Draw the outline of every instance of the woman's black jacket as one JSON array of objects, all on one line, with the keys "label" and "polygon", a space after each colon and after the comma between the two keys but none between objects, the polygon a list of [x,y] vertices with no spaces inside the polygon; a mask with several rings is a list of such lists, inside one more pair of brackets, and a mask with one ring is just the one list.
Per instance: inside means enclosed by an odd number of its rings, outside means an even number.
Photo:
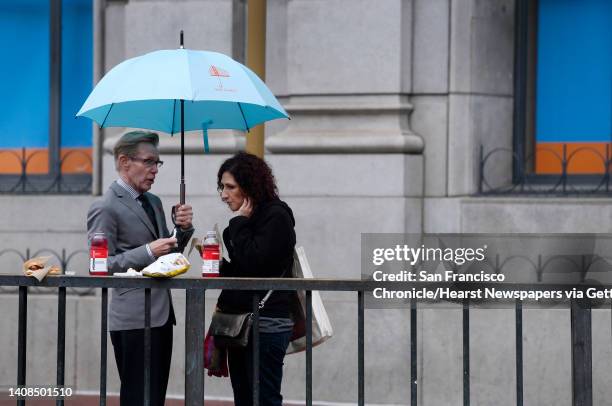
[{"label": "woman's black jacket", "polygon": [[[250,218],[239,216],[232,218],[223,233],[223,238],[231,263],[223,260],[220,271],[222,277],[281,277],[284,272],[284,277],[291,277],[291,269],[293,262],[293,253],[296,241],[296,237],[294,229],[295,222],[292,211],[288,205],[279,198],[268,202],[260,203],[255,209]],[[267,291],[252,291],[224,290],[220,295],[217,305],[222,311],[232,313],[242,313],[252,311],[252,305],[253,295],[258,294],[260,299],[264,297]],[[261,316],[267,317],[290,318],[290,292],[284,291],[274,291],[260,312]]]}]

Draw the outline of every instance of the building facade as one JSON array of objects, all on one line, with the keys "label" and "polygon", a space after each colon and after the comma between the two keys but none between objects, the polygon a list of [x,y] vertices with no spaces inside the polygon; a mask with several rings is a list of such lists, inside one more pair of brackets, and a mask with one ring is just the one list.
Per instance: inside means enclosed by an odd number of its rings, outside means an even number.
[{"label": "building facade", "polygon": [[[612,6],[606,0],[267,0],[266,81],[293,119],[266,123],[266,157],[275,171],[281,195],[295,211],[298,244],[304,246],[316,277],[360,278],[361,233],[608,233],[612,215],[607,195],[612,129]],[[178,48],[179,31],[184,30],[186,48],[216,50],[245,62],[247,9],[245,0],[151,1],[147,0],[63,1],[65,11],[74,3],[91,14],[75,18],[88,33],[63,39],[61,49],[85,49],[74,53],[94,80],[123,60],[158,49]],[[6,248],[86,250],[85,215],[93,196],[57,194],[2,195],[0,243]],[[524,404],[571,405],[571,346],[569,309],[527,309],[523,314]],[[463,398],[462,306],[449,305],[418,310],[418,405],[458,405]],[[470,327],[470,396],[473,405],[516,405],[515,318],[514,309],[472,309]],[[410,316],[404,309],[366,311],[366,402],[376,404],[409,404],[410,395]],[[357,396],[356,296],[344,293],[322,294],[335,330],[335,338],[314,350],[314,398],[323,402],[355,403]],[[186,165],[187,200],[194,207],[197,235],[230,218],[216,191],[216,170],[226,157],[245,146],[245,134],[228,131],[210,131],[211,154],[204,155],[201,134],[188,134]],[[82,391],[98,391],[99,297],[87,292],[72,292],[68,300],[67,383]],[[47,371],[54,371],[54,297],[42,293],[30,296],[28,382],[46,382]],[[608,383],[612,361],[610,310],[593,310],[593,404],[604,405],[612,393]],[[110,148],[124,129],[94,130],[92,138],[89,128],[78,129],[79,148],[89,148],[93,193],[103,192],[116,177]],[[163,135],[160,147],[165,164],[152,190],[169,206],[178,200],[178,138]],[[299,356],[287,357],[283,392],[286,399],[304,399],[304,360]],[[169,393],[179,395],[184,391],[183,321],[179,316]],[[230,381],[206,378],[206,396],[230,398]],[[13,315],[3,322],[15,326],[17,296],[7,291],[0,299]],[[80,84],[73,94],[86,94],[92,87],[87,76],[73,76]],[[109,358],[109,391],[118,391],[114,361]],[[86,253],[75,256],[71,265],[81,274],[86,270]],[[16,365],[16,351],[0,354],[0,365]],[[0,258],[10,267],[18,266],[19,257],[4,254]],[[16,347],[13,336],[1,335],[3,349]],[[12,382],[11,368],[2,368],[0,382]],[[178,314],[182,314],[185,299],[174,295]],[[213,309],[216,294],[210,293],[206,308]],[[19,115],[27,111],[24,104],[12,104]],[[200,261],[192,255],[194,277]],[[20,148],[16,143],[6,144],[2,148]]]}]

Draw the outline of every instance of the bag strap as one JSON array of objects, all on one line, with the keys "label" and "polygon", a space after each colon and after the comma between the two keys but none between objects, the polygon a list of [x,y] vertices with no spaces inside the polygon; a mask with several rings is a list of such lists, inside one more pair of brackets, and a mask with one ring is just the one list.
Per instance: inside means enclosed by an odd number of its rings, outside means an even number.
[{"label": "bag strap", "polygon": [[[262,300],[259,302],[258,306],[259,310],[263,309],[264,306],[266,301],[267,301],[273,292],[273,290],[269,290]],[[286,268],[281,275],[280,278],[283,278],[286,273],[288,269]],[[292,263],[291,266],[293,265]]]},{"label": "bag strap", "polygon": [[258,306],[259,310],[263,309],[264,306],[266,301],[267,301],[273,292],[273,290],[269,290],[262,300],[260,301]]}]

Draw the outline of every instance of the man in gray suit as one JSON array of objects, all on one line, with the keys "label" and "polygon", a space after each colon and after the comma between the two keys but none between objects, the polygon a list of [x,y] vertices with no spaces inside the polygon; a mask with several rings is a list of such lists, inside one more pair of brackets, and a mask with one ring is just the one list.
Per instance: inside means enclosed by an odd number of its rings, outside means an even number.
[{"label": "man in gray suit", "polygon": [[[160,256],[184,249],[193,233],[192,220],[192,208],[188,205],[177,205],[175,215],[176,237],[170,237],[160,199],[155,195],[148,193],[163,162],[159,160],[158,135],[150,132],[134,131],[122,136],[114,147],[115,164],[119,176],[103,196],[91,205],[87,216],[88,235],[90,242],[95,232],[104,232],[108,241],[108,273],[126,272],[129,267],[139,270],[154,262]],[[144,351],[143,347],[144,333],[144,289],[113,289],[109,311],[109,328],[121,382],[120,401],[122,406],[139,406],[143,404],[144,394]],[[152,406],[164,404],[171,360],[173,327],[175,321],[170,291],[166,289],[151,289],[151,342],[152,346],[150,399]]]}]

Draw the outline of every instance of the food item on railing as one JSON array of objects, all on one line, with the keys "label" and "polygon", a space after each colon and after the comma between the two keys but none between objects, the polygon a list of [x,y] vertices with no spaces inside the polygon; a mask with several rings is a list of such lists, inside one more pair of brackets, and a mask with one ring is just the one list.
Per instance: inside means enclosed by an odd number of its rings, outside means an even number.
[{"label": "food item on railing", "polygon": [[38,270],[43,269],[48,261],[51,257],[49,256],[45,256],[43,257],[38,257],[30,259],[24,262],[23,269],[24,267],[24,272],[26,272],[30,271],[30,272]]},{"label": "food item on railing", "polygon": [[48,274],[53,275],[58,275],[62,273],[61,268],[57,265],[52,265],[49,270]]},{"label": "food item on railing", "polygon": [[190,263],[184,255],[180,253],[171,253],[160,257],[153,263],[146,267],[142,271],[142,275],[147,276],[164,278],[173,277],[185,273],[190,267]]},{"label": "food item on railing", "polygon": [[24,262],[23,267],[23,271],[26,276],[30,276],[34,277],[39,281],[45,278],[47,274],[58,275],[62,273],[60,266],[56,265],[48,265],[47,263],[51,257],[49,256],[43,256],[30,259]]}]

